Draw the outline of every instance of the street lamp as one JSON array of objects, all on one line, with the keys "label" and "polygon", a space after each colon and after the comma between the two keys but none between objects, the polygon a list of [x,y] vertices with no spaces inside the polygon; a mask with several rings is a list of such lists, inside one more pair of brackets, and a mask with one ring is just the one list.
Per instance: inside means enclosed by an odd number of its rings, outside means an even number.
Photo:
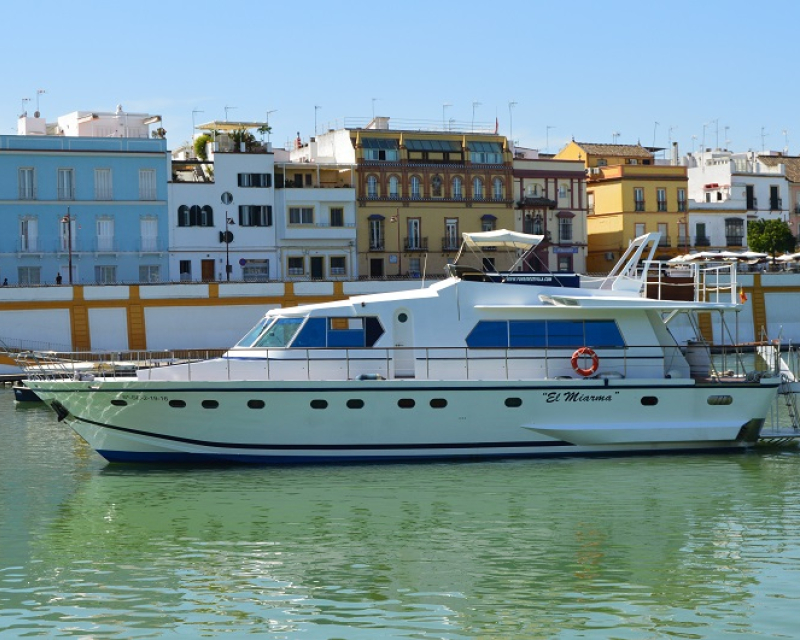
[{"label": "street lamp", "polygon": [[235,224],[232,218],[228,217],[227,212],[226,213],[225,238],[224,238],[226,246],[226,281],[230,281],[230,277],[232,269],[230,262],[229,255],[229,246],[232,239],[233,239],[232,234],[228,229],[229,225],[233,225]]},{"label": "street lamp", "polygon": [[72,222],[69,206],[67,212],[67,214],[60,220],[67,225],[68,262],[68,281],[71,286],[73,283],[72,250],[72,243],[71,220]]}]

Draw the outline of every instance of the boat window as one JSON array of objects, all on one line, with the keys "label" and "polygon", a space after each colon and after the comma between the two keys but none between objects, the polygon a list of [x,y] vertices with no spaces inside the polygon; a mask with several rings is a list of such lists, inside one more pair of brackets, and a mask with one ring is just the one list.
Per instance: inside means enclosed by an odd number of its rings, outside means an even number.
[{"label": "boat window", "polygon": [[250,347],[266,326],[274,321],[274,318],[270,318],[264,317],[234,346],[239,347]]},{"label": "boat window", "polygon": [[644,406],[654,406],[658,404],[658,398],[654,396],[645,396],[641,398],[641,404]]},{"label": "boat window", "polygon": [[255,343],[253,347],[286,347],[291,341],[303,322],[304,318],[280,318],[267,328]]},{"label": "boat window", "polygon": [[316,409],[326,409],[329,403],[325,400],[318,399],[316,400],[312,400],[310,403],[311,408]]},{"label": "boat window", "polygon": [[248,408],[255,409],[261,409],[265,407],[265,402],[261,400],[254,399],[250,399],[247,403]]},{"label": "boat window", "polygon": [[547,346],[546,324],[545,321],[509,321],[509,338],[511,347],[515,347],[542,348]]},{"label": "boat window", "polygon": [[547,347],[568,347],[570,348],[584,345],[584,340],[583,321],[547,321]]},{"label": "boat window", "polygon": [[444,408],[448,405],[446,399],[440,398],[434,398],[430,400],[430,404],[431,408]]},{"label": "boat window", "polygon": [[398,407],[406,409],[415,407],[415,400],[408,398],[401,398],[397,403]]},{"label": "boat window", "polygon": [[517,408],[522,405],[522,401],[520,398],[512,397],[505,400],[505,406],[511,408]]},{"label": "boat window", "polygon": [[508,345],[508,323],[505,321],[481,321],[477,323],[466,339],[467,346],[473,348],[506,348]]},{"label": "boat window", "polygon": [[615,320],[526,320],[514,321],[479,321],[466,338],[467,347],[474,348],[576,348],[583,346],[589,346],[595,348],[617,348],[626,346]]},{"label": "boat window", "polygon": [[625,343],[616,322],[612,320],[606,320],[602,321],[585,321],[585,338],[584,345],[595,347],[624,347]]},{"label": "boat window", "polygon": [[201,406],[206,409],[215,409],[219,407],[219,402],[215,400],[204,400],[201,402]]},{"label": "boat window", "polygon": [[313,348],[326,347],[326,318],[309,318],[304,325],[292,343],[292,348]]},{"label": "boat window", "polygon": [[364,401],[360,399],[351,399],[347,401],[346,406],[351,409],[360,409],[364,407]]},{"label": "boat window", "polygon": [[112,405],[117,406],[127,406],[128,403],[124,400],[118,399],[113,399],[110,401]]},{"label": "boat window", "polygon": [[707,403],[710,405],[728,405],[732,404],[733,400],[732,396],[728,395],[712,395],[707,398]]},{"label": "boat window", "polygon": [[377,317],[314,317],[307,320],[291,343],[291,348],[355,348],[372,347],[380,338],[385,333]]},{"label": "boat window", "polygon": [[170,407],[177,408],[183,408],[186,406],[186,402],[182,400],[170,400],[168,404],[169,404]]}]

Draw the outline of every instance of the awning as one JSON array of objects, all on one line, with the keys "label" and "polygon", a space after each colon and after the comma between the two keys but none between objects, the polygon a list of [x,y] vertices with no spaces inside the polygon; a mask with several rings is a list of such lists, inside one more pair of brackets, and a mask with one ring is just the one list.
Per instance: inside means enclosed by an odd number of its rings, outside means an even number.
[{"label": "awning", "polygon": [[481,216],[481,220],[497,220],[497,217],[493,215],[489,214],[485,214]]},{"label": "awning", "polygon": [[368,216],[368,220],[385,220],[385,216],[378,214],[372,214]]},{"label": "awning", "polygon": [[469,151],[474,152],[502,153],[502,148],[500,143],[483,141],[467,141]]},{"label": "awning", "polygon": [[544,240],[544,235],[534,235],[506,230],[495,230],[497,231],[478,232],[470,233],[466,232],[462,233],[462,237],[466,245],[474,247],[501,246],[510,247],[518,249],[526,249],[537,246]]},{"label": "awning", "polygon": [[566,211],[559,211],[556,215],[557,218],[574,218],[576,214]]}]

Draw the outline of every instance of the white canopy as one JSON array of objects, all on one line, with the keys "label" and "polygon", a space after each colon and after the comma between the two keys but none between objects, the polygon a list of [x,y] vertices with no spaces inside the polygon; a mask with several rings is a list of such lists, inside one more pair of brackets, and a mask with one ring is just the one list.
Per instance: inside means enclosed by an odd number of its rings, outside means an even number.
[{"label": "white canopy", "polygon": [[519,249],[528,249],[536,246],[544,240],[544,235],[533,235],[503,229],[485,232],[462,233],[463,240],[466,245],[472,247],[503,246]]}]

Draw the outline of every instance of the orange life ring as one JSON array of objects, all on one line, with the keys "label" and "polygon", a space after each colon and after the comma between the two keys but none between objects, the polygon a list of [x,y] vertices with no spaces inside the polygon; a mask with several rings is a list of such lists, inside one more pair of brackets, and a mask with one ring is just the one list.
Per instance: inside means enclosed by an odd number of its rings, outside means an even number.
[{"label": "orange life ring", "polygon": [[[572,354],[571,361],[571,365],[575,372],[582,376],[587,377],[592,375],[597,371],[599,364],[599,359],[596,353],[589,347],[581,347]],[[591,358],[591,364],[589,368],[581,368],[578,364],[578,359],[582,356],[587,356]]]}]

